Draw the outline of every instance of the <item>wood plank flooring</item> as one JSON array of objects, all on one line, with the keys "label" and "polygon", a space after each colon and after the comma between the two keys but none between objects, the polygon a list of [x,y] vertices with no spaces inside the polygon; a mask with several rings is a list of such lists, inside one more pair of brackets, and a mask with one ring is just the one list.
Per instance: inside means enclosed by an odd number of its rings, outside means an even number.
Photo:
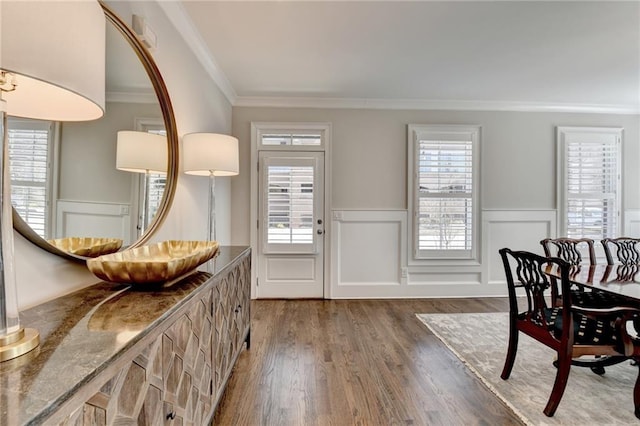
[{"label": "wood plank flooring", "polygon": [[214,425],[340,426],[363,425],[521,425],[519,419],[472,374],[416,317],[414,313],[459,312],[492,312],[508,310],[507,299],[421,299],[415,300],[270,300],[252,301],[252,323],[251,348],[242,352],[214,419]]}]

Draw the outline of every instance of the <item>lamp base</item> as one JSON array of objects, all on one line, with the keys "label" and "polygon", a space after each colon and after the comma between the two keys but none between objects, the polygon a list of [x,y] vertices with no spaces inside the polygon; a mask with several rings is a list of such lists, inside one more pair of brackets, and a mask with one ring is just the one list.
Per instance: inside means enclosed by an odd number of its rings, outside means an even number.
[{"label": "lamp base", "polygon": [[1,337],[0,338],[0,362],[12,359],[22,355],[36,348],[39,344],[39,333],[37,330],[30,328],[22,328],[15,332]]}]

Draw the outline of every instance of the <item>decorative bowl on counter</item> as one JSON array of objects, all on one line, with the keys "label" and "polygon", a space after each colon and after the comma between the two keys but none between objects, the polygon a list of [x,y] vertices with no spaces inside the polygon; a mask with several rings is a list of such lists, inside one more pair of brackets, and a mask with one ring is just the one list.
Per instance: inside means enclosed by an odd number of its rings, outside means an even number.
[{"label": "decorative bowl on counter", "polygon": [[95,257],[116,252],[120,249],[123,243],[123,239],[113,238],[74,237],[47,240],[46,241],[60,250],[75,255],[89,257]]},{"label": "decorative bowl on counter", "polygon": [[183,241],[171,240],[149,245],[143,246],[86,260],[87,265],[93,274],[106,281],[135,284],[153,284],[163,283],[168,286],[179,278],[194,270],[199,265],[214,257],[218,250],[218,241]]}]

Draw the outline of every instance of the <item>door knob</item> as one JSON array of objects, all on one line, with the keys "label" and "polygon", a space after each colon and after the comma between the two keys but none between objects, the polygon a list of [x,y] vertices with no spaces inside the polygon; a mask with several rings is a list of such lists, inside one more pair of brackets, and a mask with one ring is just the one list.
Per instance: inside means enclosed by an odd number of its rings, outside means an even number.
[{"label": "door knob", "polygon": [[322,235],[323,234],[323,230],[322,229],[318,229],[317,232],[318,235]]}]

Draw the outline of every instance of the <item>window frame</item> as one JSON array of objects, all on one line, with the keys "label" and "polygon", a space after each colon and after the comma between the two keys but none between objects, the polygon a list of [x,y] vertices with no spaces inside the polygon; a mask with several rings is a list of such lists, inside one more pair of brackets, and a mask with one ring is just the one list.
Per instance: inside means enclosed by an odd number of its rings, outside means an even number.
[{"label": "window frame", "polygon": [[[615,193],[615,203],[617,214],[617,229],[612,232],[610,236],[624,235],[624,227],[622,203],[622,167],[623,139],[624,129],[620,127],[588,127],[558,126],[556,132],[557,152],[557,233],[561,236],[566,236],[568,232],[568,184],[567,147],[570,139],[574,137],[587,137],[585,143],[615,144],[617,148],[616,164],[617,178]],[[594,140],[599,137],[611,138],[607,141]]]},{"label": "window frame", "polygon": [[[408,209],[409,219],[407,229],[410,254],[409,265],[419,265],[423,264],[438,265],[449,265],[453,263],[461,265],[480,265],[480,259],[481,210],[480,201],[480,153],[482,130],[481,125],[432,125],[408,124],[407,141],[408,165],[407,169]],[[443,135],[462,141],[468,139],[471,144],[472,154],[472,186],[471,199],[472,203],[471,236],[471,250],[419,250],[419,233],[418,228],[419,210],[419,177],[418,173],[419,149],[419,140],[431,137],[436,134]]]}]

